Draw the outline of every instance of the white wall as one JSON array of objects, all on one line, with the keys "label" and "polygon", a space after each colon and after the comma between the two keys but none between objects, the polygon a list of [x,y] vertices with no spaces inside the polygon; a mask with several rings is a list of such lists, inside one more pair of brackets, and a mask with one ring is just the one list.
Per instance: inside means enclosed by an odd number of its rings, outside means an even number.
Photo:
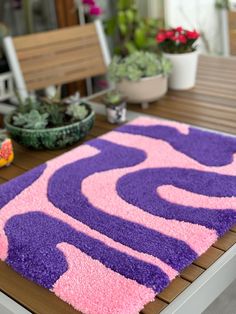
[{"label": "white wall", "polygon": [[215,7],[215,0],[165,0],[164,4],[165,10],[165,17],[167,25],[172,27],[181,26],[191,29],[195,28],[203,34],[203,39],[200,43],[200,51],[209,53],[214,54],[222,54],[222,47],[221,28],[219,15],[219,11]]}]

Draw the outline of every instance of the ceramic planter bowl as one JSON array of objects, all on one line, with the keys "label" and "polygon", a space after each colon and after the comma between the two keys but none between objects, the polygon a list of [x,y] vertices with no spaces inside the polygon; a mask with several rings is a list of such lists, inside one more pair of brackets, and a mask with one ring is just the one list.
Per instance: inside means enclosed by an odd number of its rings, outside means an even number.
[{"label": "ceramic planter bowl", "polygon": [[169,83],[168,81],[169,87],[170,89],[179,90],[187,90],[192,88],[195,86],[197,70],[198,58],[198,53],[199,52],[195,51],[194,52],[179,54],[174,54],[164,53],[164,56],[170,60],[173,66],[172,71],[169,77]]},{"label": "ceramic planter bowl", "polygon": [[11,124],[13,112],[5,117],[4,121],[6,128],[10,134],[11,138],[20,144],[30,148],[37,149],[57,149],[66,147],[75,143],[84,137],[89,131],[92,127],[94,123],[95,115],[94,111],[86,104],[87,109],[89,110],[89,114],[84,120],[80,121],[67,125],[59,127],[44,129],[40,129],[36,130],[19,128]]},{"label": "ceramic planter bowl", "polygon": [[167,77],[162,75],[158,75],[158,76],[143,78],[140,80],[136,82],[137,81],[122,80],[121,82],[117,83],[116,87],[124,96],[127,100],[127,102],[134,103],[139,103],[143,104],[143,107],[150,102],[157,100],[165,95],[167,91]]}]

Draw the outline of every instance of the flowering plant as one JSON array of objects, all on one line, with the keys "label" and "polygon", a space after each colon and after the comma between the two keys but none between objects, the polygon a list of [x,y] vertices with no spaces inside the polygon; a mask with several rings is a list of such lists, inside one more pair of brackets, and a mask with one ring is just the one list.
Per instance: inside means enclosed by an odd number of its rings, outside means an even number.
[{"label": "flowering plant", "polygon": [[172,28],[165,30],[160,30],[156,36],[156,40],[158,44],[160,49],[165,52],[175,54],[191,52],[196,50],[196,46],[194,44],[196,41],[200,36],[200,34],[195,30],[192,31],[186,30],[181,27],[176,27],[178,28]]},{"label": "flowering plant", "polygon": [[97,3],[95,0],[82,0],[82,2],[85,7],[87,11],[90,16],[99,16],[103,13],[102,9]]}]

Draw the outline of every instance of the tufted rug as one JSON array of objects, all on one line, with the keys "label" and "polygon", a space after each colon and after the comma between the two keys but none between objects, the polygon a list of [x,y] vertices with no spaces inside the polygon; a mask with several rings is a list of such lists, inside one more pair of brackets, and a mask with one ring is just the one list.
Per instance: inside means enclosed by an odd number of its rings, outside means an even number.
[{"label": "tufted rug", "polygon": [[141,117],[48,162],[0,186],[0,258],[23,276],[52,291],[60,298],[82,312],[92,314],[128,314],[137,313],[172,281],[180,272],[208,249],[213,243],[236,223],[236,138],[225,136],[196,129],[184,124]]}]

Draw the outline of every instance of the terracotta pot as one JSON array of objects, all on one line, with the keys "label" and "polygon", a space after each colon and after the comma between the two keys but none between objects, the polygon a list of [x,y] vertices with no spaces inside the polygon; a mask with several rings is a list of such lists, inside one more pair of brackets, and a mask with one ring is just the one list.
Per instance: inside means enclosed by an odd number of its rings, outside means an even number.
[{"label": "terracotta pot", "polygon": [[134,103],[139,103],[143,104],[143,108],[144,107],[150,102],[157,100],[165,95],[167,91],[167,77],[166,77],[162,75],[152,77],[144,78],[140,79],[142,80],[136,81],[122,80],[122,81],[116,84],[116,89],[120,91],[124,96],[126,98],[127,102]]},{"label": "terracotta pot", "polygon": [[171,74],[170,73],[168,84],[170,89],[179,90],[185,90],[190,89],[194,87],[196,82],[197,67],[198,61],[198,52],[196,51],[192,51],[194,52],[179,54],[174,54],[164,53],[164,56],[170,60],[173,66]]}]

